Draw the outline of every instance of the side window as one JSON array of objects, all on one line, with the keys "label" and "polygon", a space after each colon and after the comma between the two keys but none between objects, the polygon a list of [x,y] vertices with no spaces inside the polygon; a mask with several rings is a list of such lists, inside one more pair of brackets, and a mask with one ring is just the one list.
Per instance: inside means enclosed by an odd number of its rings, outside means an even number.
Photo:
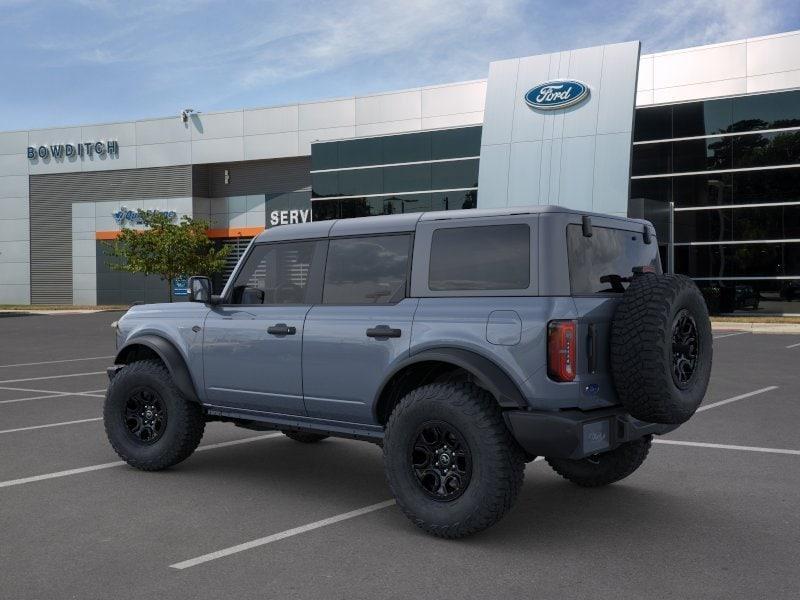
[{"label": "side window", "polygon": [[379,236],[334,239],[330,240],[324,283],[323,304],[387,304],[397,302],[405,296],[410,248],[410,235],[383,235]]},{"label": "side window", "polygon": [[264,304],[268,305],[285,304],[303,304],[309,302],[307,295],[311,270],[317,247],[317,241],[303,242],[275,243],[255,246],[245,262],[234,283],[231,304]]},{"label": "side window", "polygon": [[530,285],[530,227],[525,224],[512,224],[439,229],[433,232],[430,255],[429,289],[433,291],[476,290],[512,290],[527,289]]}]

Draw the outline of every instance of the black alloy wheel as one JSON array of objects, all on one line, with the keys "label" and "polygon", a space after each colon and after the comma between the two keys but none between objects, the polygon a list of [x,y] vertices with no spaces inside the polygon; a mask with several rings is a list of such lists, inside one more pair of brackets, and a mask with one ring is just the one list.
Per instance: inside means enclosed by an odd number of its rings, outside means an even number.
[{"label": "black alloy wheel", "polygon": [[461,434],[451,425],[443,421],[429,421],[422,424],[418,429],[411,448],[411,463],[415,479],[424,492],[433,499],[442,502],[452,501],[461,496],[468,486],[472,475],[472,458],[469,448]]},{"label": "black alloy wheel", "polygon": [[138,387],[129,394],[123,410],[123,416],[128,433],[138,443],[142,445],[152,445],[160,439],[166,428],[167,416],[166,405],[158,393],[153,389],[145,387]]},{"label": "black alloy wheel", "polygon": [[675,385],[682,389],[688,387],[696,371],[699,353],[698,332],[697,325],[693,317],[687,309],[683,309],[676,316],[673,324],[672,335],[672,374]]},{"label": "black alloy wheel", "polygon": [[414,524],[432,535],[451,539],[460,538],[485,529],[500,520],[512,506],[522,486],[525,468],[525,454],[511,435],[495,398],[487,391],[468,381],[448,380],[421,386],[407,393],[394,408],[390,414],[383,440],[383,449],[387,480],[399,507]]}]

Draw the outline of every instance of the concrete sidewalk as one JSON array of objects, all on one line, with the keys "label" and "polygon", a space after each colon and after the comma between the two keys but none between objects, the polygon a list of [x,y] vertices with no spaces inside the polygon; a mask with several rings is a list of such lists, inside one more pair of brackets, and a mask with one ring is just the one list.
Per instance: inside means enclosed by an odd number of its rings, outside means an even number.
[{"label": "concrete sidewalk", "polygon": [[800,334],[800,323],[761,323],[757,321],[716,321],[712,319],[712,329],[715,331],[729,330],[727,331],[747,331],[753,333],[792,334]]}]

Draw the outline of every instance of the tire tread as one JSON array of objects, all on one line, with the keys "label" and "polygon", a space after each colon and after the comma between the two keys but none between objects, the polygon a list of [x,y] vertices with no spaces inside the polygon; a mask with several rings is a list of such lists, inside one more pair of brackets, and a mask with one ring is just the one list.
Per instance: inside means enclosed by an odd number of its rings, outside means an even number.
[{"label": "tire tread", "polygon": [[[190,456],[198,446],[204,433],[205,421],[202,409],[199,405],[186,399],[172,381],[171,377],[165,366],[159,361],[151,359],[133,362],[125,366],[110,383],[106,395],[104,410],[104,425],[108,439],[116,453],[131,466],[144,471],[158,471],[178,464]],[[168,421],[176,420],[178,424],[178,436],[160,455],[149,458],[138,457],[129,452],[119,443],[109,425],[114,409],[109,400],[119,387],[125,384],[127,378],[140,373],[158,379],[178,401],[169,406]]]}]

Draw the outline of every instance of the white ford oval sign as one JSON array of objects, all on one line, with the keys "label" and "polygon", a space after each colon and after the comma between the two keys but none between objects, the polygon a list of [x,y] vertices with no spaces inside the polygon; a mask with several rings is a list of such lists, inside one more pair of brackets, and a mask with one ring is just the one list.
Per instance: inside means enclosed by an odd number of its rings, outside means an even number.
[{"label": "white ford oval sign", "polygon": [[587,85],[578,81],[568,80],[559,80],[539,84],[528,91],[524,97],[525,102],[532,108],[542,110],[552,110],[564,108],[578,104],[589,97],[589,89]]}]

